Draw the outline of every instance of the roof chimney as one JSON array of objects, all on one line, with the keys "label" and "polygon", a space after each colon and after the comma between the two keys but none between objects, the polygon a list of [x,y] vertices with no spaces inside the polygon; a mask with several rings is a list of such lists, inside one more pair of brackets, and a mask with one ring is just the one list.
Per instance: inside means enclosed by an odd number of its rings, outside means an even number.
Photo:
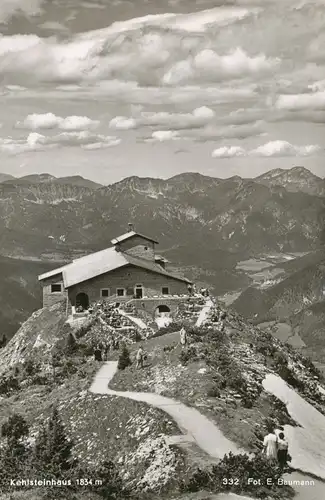
[{"label": "roof chimney", "polygon": [[133,223],[128,223],[128,232],[134,231],[134,227]]}]

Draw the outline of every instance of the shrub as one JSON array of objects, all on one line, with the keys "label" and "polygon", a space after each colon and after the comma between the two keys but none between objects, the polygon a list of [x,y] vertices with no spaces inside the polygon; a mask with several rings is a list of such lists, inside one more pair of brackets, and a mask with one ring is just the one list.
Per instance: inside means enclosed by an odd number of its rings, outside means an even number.
[{"label": "shrub", "polygon": [[48,376],[44,375],[36,374],[36,375],[32,377],[31,383],[34,385],[46,385],[50,383],[50,380]]},{"label": "shrub", "polygon": [[85,336],[98,321],[97,319],[92,318],[92,319],[87,322],[87,323],[82,325],[76,332],[75,335],[77,339],[79,339]]},{"label": "shrub", "polygon": [[260,339],[258,339],[255,346],[257,352],[264,355],[264,356],[268,356],[273,357],[276,351],[276,347],[273,345],[272,340]]},{"label": "shrub", "polygon": [[69,332],[66,342],[66,353],[69,355],[73,354],[78,348],[76,340],[74,336],[71,332]]},{"label": "shrub", "polygon": [[220,391],[220,389],[217,384],[213,384],[215,385],[211,385],[207,390],[207,393],[206,393],[208,397],[215,398],[219,398],[221,394]]},{"label": "shrub", "polygon": [[[271,402],[272,408],[269,415],[271,420],[274,424],[277,422],[281,425],[285,425],[285,424],[293,426],[297,426],[297,424],[291,417],[288,412],[287,407],[283,402],[274,396],[268,393],[268,398]],[[268,423],[266,421],[266,426]]]},{"label": "shrub", "polygon": [[299,381],[293,373],[288,367],[289,366],[280,366],[277,370],[277,374],[285,381],[294,388],[302,391],[306,388],[303,382]]},{"label": "shrub", "polygon": [[166,326],[158,329],[152,336],[151,334],[151,338],[157,338],[161,336],[165,335],[169,333],[175,333],[181,330],[181,329],[183,325],[180,323],[174,322],[173,320],[173,322]]},{"label": "shrub", "polygon": [[172,343],[172,344],[164,346],[163,349],[164,352],[167,353],[172,351],[176,348],[178,344],[176,343]]},{"label": "shrub", "polygon": [[65,378],[78,372],[78,366],[70,359],[65,359],[62,364],[61,369],[59,372],[60,375]]},{"label": "shrub", "polygon": [[254,401],[254,400],[251,395],[245,394],[244,393],[241,400],[243,407],[249,409],[253,407]]},{"label": "shrub", "polygon": [[204,338],[209,334],[211,333],[211,330],[204,326],[200,327],[194,326],[192,326],[187,329],[187,331],[190,338],[195,342],[202,342],[203,338]]},{"label": "shrub", "polygon": [[[223,492],[232,492],[238,494],[249,494],[260,499],[282,495],[286,498],[290,498],[294,495],[294,491],[289,487],[284,491],[284,487],[277,485],[278,480],[282,475],[281,471],[262,456],[255,456],[252,458],[245,454],[234,455],[231,453],[225,456],[221,461],[210,469],[202,469],[198,468],[188,479],[181,481],[179,485],[182,492],[195,492],[206,489],[216,493]],[[258,480],[253,485],[248,479]],[[268,484],[268,479],[271,479],[272,484]]]},{"label": "shrub", "polygon": [[243,393],[247,391],[247,385],[246,381],[242,376],[240,373],[230,373],[226,380],[227,385],[229,388],[239,392]]},{"label": "shrub", "polygon": [[23,370],[27,377],[28,376],[33,376],[40,372],[41,369],[41,365],[32,359],[28,359],[24,364],[23,366]]},{"label": "shrub", "polygon": [[195,346],[190,346],[187,348],[182,350],[179,356],[179,359],[182,365],[184,366],[190,361],[195,361],[198,359],[196,349],[193,347]]},{"label": "shrub", "polygon": [[214,351],[208,350],[207,355],[207,363],[218,369],[219,372],[223,374],[223,372],[232,366],[234,362],[232,358],[226,352],[222,351]]},{"label": "shrub", "polygon": [[1,436],[6,438],[8,443],[16,443],[24,437],[28,436],[29,429],[26,420],[21,416],[17,414],[13,414],[3,425],[1,429]]},{"label": "shrub", "polygon": [[94,348],[93,347],[86,344],[79,344],[78,347],[81,354],[87,357],[93,356],[94,352]]},{"label": "shrub", "polygon": [[130,357],[130,353],[125,344],[123,344],[121,351],[119,355],[118,364],[118,368],[119,370],[123,370],[132,364]]},{"label": "shrub", "polygon": [[0,378],[0,394],[5,395],[9,395],[19,390],[19,382],[18,378],[12,375],[7,375],[9,376],[4,376]]},{"label": "shrub", "polygon": [[309,357],[302,358],[302,364],[310,371],[311,375],[312,375],[319,378],[319,379],[323,379],[324,378],[320,370],[317,368]]},{"label": "shrub", "polygon": [[280,367],[287,367],[288,363],[287,357],[286,357],[284,353],[280,351],[276,351],[275,355],[274,353],[273,366],[275,370],[282,368]]}]

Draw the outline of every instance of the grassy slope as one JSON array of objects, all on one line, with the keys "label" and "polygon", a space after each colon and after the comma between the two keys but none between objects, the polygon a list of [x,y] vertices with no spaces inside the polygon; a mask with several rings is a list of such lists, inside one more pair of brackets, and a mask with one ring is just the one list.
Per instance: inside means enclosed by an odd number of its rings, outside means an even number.
[{"label": "grassy slope", "polygon": [[[127,482],[138,482],[147,480],[153,486],[163,490],[167,482],[170,488],[174,479],[184,467],[184,458],[177,448],[170,449],[164,440],[164,436],[180,434],[180,430],[162,411],[149,407],[143,403],[110,396],[92,394],[88,392],[91,381],[102,364],[80,355],[70,358],[77,367],[77,371],[66,378],[63,384],[50,370],[48,385],[28,384],[24,381],[20,390],[9,397],[0,398],[0,427],[12,413],[18,413],[24,416],[31,426],[32,435],[36,432],[40,424],[49,416],[53,404],[57,405],[68,434],[75,444],[74,451],[82,463],[87,463],[93,466],[105,460],[111,460],[119,465],[121,473]],[[12,362],[22,362],[25,358],[43,362],[46,368],[53,346],[59,343],[62,347],[70,329],[65,323],[64,306],[59,304],[47,309],[39,310],[28,319],[5,348],[0,351],[0,362],[2,370],[7,372]],[[48,343],[37,348],[33,347],[37,338]],[[148,459],[152,465],[148,469]]]},{"label": "grassy slope", "polygon": [[[181,352],[178,334],[169,335],[167,344],[172,349],[166,352],[166,340],[160,345],[158,338],[145,344],[145,348],[149,354],[149,361],[146,368],[142,371],[136,371],[134,367],[130,367],[124,372],[119,372],[111,383],[111,387],[117,390],[133,390],[151,392],[158,392],[164,395],[178,399],[191,406],[197,407],[203,413],[216,422],[226,436],[248,451],[256,451],[260,448],[261,431],[265,419],[276,411],[273,400],[264,392],[261,383],[266,373],[272,370],[269,363],[271,360],[256,352],[255,344],[257,340],[263,337],[262,331],[244,323],[235,315],[231,315],[228,324],[228,331],[229,343],[219,346],[210,341],[194,344],[199,352],[199,359],[190,361],[185,367],[180,364],[179,356]],[[245,376],[250,388],[255,391],[254,402],[252,408],[246,408],[244,402],[238,395],[239,390],[229,390],[221,391],[220,397],[209,396],[211,389],[215,387],[215,381],[219,371],[207,361],[207,353],[213,353],[218,351],[226,352],[231,356],[231,360],[239,367],[239,372]],[[289,350],[278,341],[271,340],[277,345],[297,364],[299,358],[296,353]],[[278,425],[286,423],[282,414]]]},{"label": "grassy slope", "polygon": [[[273,400],[262,390],[261,381],[270,369],[269,360],[257,352],[254,345],[262,336],[261,331],[245,323],[235,313],[228,316],[227,333],[220,345],[212,338],[205,337],[199,342],[193,342],[198,358],[183,366],[180,362],[179,333],[173,333],[146,341],[145,348],[149,354],[149,361],[143,370],[135,370],[134,365],[124,371],[118,373],[111,384],[112,388],[157,392],[180,400],[188,405],[193,406],[218,424],[225,435],[247,450],[254,451],[259,450],[265,419],[273,414],[279,424],[287,423],[287,414],[278,414]],[[55,384],[25,387],[9,398],[0,399],[0,426],[13,411],[24,415],[35,431],[38,422],[46,419],[54,402],[58,406],[68,433],[75,443],[74,451],[81,461],[90,462],[94,465],[104,459],[111,459],[118,463],[127,481],[148,479],[159,488],[166,482],[173,486],[173,480],[179,473],[183,475],[194,462],[206,463],[207,459],[193,445],[187,446],[185,454],[175,447],[170,448],[161,441],[161,435],[175,435],[181,432],[163,412],[149,407],[145,404],[111,396],[89,394],[87,390],[100,364],[94,361],[80,359],[78,372],[66,379],[63,385]],[[29,319],[10,343],[0,354],[1,366],[6,366],[15,353],[24,356],[27,352],[36,359],[46,360],[45,350],[32,348],[39,333],[48,343],[64,339],[68,333],[64,326],[63,306],[57,305],[37,312]],[[233,377],[236,364],[244,376],[254,397],[253,407],[247,408],[237,390],[224,389],[218,396],[210,394],[219,372],[214,363],[215,355],[221,352],[226,353],[231,359],[230,370]],[[295,354],[281,346],[285,353],[295,361]],[[148,468],[148,463],[155,465]]]}]

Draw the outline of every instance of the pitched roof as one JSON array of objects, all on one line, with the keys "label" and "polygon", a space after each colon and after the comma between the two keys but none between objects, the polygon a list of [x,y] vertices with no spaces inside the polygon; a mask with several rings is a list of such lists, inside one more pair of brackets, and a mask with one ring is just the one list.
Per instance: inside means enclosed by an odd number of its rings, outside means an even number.
[{"label": "pitched roof", "polygon": [[68,266],[66,265],[59,268],[57,268],[42,274],[38,276],[38,280],[41,281],[45,279],[49,278],[62,273],[62,271]]},{"label": "pitched roof", "polygon": [[124,253],[125,258],[127,259],[129,264],[146,269],[153,272],[184,282],[188,283],[192,283],[191,281],[184,277],[175,274],[168,271],[164,269],[158,264],[153,261],[132,256]]},{"label": "pitched roof", "polygon": [[82,257],[65,266],[53,270],[39,276],[38,279],[41,281],[55,275],[62,273],[63,281],[66,289],[74,285],[91,279],[95,277],[125,266],[130,265],[138,267],[187,283],[191,283],[191,281],[183,277],[181,277],[167,271],[153,261],[132,256],[122,252],[117,252],[113,246],[109,248],[83,257]]},{"label": "pitched roof", "polygon": [[134,231],[130,231],[130,232],[124,234],[110,241],[114,245],[123,241],[125,241],[135,236],[138,236],[144,239],[152,242],[157,244],[159,243],[155,240],[149,237],[143,235]]}]

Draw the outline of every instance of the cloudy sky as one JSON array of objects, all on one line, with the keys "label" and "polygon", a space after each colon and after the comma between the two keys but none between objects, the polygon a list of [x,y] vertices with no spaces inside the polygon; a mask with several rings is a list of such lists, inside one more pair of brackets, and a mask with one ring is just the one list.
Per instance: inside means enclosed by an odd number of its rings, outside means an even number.
[{"label": "cloudy sky", "polygon": [[34,173],[48,172],[58,176],[79,174],[105,184],[130,175],[168,177],[184,171],[195,171],[218,177],[237,175],[249,177],[274,168],[302,165],[325,177],[325,0],[213,0],[86,0],[0,0],[0,139],[1,171],[18,176]]}]

